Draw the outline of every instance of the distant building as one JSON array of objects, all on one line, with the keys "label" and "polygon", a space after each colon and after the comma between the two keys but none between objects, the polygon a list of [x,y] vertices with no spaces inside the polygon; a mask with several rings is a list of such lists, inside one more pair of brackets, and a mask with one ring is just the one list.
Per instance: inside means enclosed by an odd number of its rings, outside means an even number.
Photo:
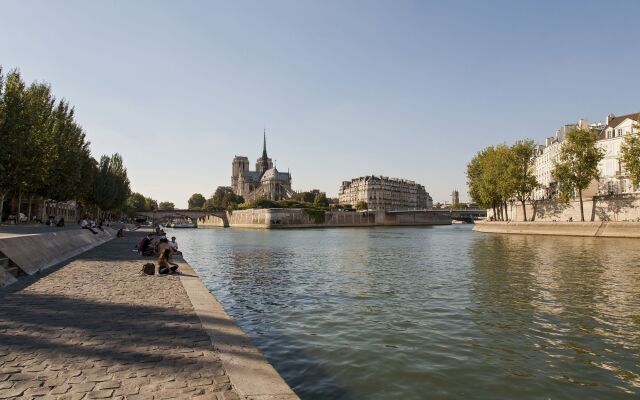
[{"label": "distant building", "polygon": [[598,166],[600,176],[598,188],[600,194],[611,194],[630,193],[640,191],[640,187],[634,188],[630,177],[621,161],[621,146],[626,135],[640,132],[637,125],[639,121],[639,113],[635,113],[617,117],[611,113],[607,117],[607,123],[600,133],[599,147],[605,151],[605,157],[600,162]]},{"label": "distant building", "polygon": [[288,198],[293,194],[291,187],[291,174],[280,172],[274,167],[271,158],[267,157],[266,142],[266,133],[265,131],[262,157],[257,158],[255,171],[249,171],[249,159],[245,156],[235,156],[232,163],[232,170],[231,185],[234,193],[243,197],[246,201],[250,201],[259,199],[280,200]]},{"label": "distant building", "polygon": [[458,190],[454,190],[451,195],[451,200],[452,208],[454,208],[458,206],[460,202],[459,199],[459,194]]},{"label": "distant building", "polygon": [[558,194],[557,182],[553,176],[554,165],[560,161],[560,153],[566,133],[575,128],[588,129],[597,134],[599,139],[597,145],[605,151],[605,157],[600,161],[598,168],[600,177],[598,182],[594,181],[583,195],[632,193],[640,190],[633,187],[631,180],[620,159],[621,155],[620,149],[625,135],[639,132],[636,125],[639,121],[638,112],[617,117],[611,113],[607,117],[606,124],[598,123],[589,124],[587,120],[582,119],[575,124],[568,124],[563,126],[556,132],[555,137],[548,137],[543,145],[538,146],[538,151],[534,165],[534,173],[540,186],[532,193],[535,200],[555,198]]},{"label": "distant building", "polygon": [[350,181],[343,181],[339,191],[339,204],[356,206],[358,202],[363,201],[367,203],[368,209],[377,211],[382,210],[406,210],[427,209],[432,208],[432,198],[425,189],[423,185],[418,184],[413,181],[409,180],[372,175],[363,177],[355,178]]},{"label": "distant building", "polygon": [[553,198],[557,196],[558,192],[557,182],[552,174],[556,163],[560,161],[560,152],[564,138],[569,131],[576,128],[590,130],[599,134],[604,126],[602,123],[594,123],[590,124],[586,119],[580,119],[577,123],[564,125],[557,130],[554,136],[546,138],[544,145],[539,145],[537,149],[537,154],[534,163],[534,174],[539,184],[538,188],[533,191],[533,198],[537,200]]}]

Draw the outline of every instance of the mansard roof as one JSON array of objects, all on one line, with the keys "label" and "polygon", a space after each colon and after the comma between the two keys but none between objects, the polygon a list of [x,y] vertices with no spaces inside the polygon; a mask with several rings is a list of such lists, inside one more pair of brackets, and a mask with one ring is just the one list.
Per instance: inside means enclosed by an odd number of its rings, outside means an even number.
[{"label": "mansard roof", "polygon": [[621,116],[614,116],[609,122],[605,128],[615,128],[627,119],[631,119],[635,121],[639,121],[639,116],[640,112],[635,112],[637,113],[633,113]]}]

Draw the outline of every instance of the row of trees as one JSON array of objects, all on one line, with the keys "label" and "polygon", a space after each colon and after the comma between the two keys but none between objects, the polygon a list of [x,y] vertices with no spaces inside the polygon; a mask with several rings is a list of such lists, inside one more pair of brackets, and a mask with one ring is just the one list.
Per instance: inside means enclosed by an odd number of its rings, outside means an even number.
[{"label": "row of trees", "polygon": [[[515,200],[521,202],[525,222],[527,219],[525,203],[531,200],[532,193],[539,185],[533,172],[536,154],[536,146],[532,140],[517,141],[513,146],[504,145],[490,146],[479,152],[469,163],[466,170],[470,197],[482,207],[493,209],[494,215],[499,220],[507,220],[507,202]],[[559,200],[566,203],[577,195],[580,202],[581,220],[584,221],[583,192],[593,181],[599,179],[598,164],[604,157],[604,151],[597,145],[598,135],[590,130],[576,128],[567,133],[560,150],[559,161],[555,163],[553,173],[558,184]],[[634,185],[640,185],[640,134],[632,133],[626,137],[621,149],[621,160],[632,179]]]},{"label": "row of trees", "polygon": [[126,205],[130,190],[130,185],[122,158],[119,154],[101,157],[99,162],[92,157],[85,133],[76,121],[74,108],[65,99],[55,99],[49,84],[40,82],[25,84],[18,70],[13,70],[5,75],[0,66],[0,220],[3,214],[3,204],[8,198],[17,197],[18,212],[27,197],[29,202],[28,213],[31,220],[31,206],[34,199],[61,201],[76,200],[85,210],[97,208],[98,215],[102,211],[121,211]]},{"label": "row of trees", "polygon": [[473,201],[486,208],[492,208],[497,219],[507,220],[506,210],[508,201],[515,198],[523,204],[530,199],[531,193],[539,184],[532,172],[532,168],[535,157],[536,147],[532,140],[518,141],[512,146],[503,145],[490,146],[479,152],[469,163],[467,167],[467,174],[469,193]]}]

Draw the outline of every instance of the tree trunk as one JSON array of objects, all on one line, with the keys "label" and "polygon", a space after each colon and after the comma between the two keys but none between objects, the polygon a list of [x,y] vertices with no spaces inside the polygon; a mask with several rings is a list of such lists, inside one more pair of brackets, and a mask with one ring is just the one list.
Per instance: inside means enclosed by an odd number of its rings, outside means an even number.
[{"label": "tree trunk", "polygon": [[0,195],[0,222],[1,224],[2,220],[4,201],[6,196],[6,192],[2,192]]},{"label": "tree trunk", "polygon": [[504,217],[504,221],[508,221],[509,220],[508,215],[508,207],[506,202],[507,201],[503,202],[503,209]]},{"label": "tree trunk", "polygon": [[527,222],[526,205],[524,198],[523,200],[521,200],[523,211],[524,222]]},{"label": "tree trunk", "polygon": [[31,220],[32,213],[31,211],[34,194],[30,194],[29,196],[29,200],[28,217],[28,222],[32,221]]},{"label": "tree trunk", "polygon": [[15,222],[16,220],[16,225],[20,223],[21,205],[22,196],[22,192],[20,190],[18,193],[18,201],[16,217]]},{"label": "tree trunk", "polygon": [[578,191],[579,195],[580,205],[581,218],[581,222],[584,222],[584,217],[583,202],[582,193],[582,189],[579,189]]}]

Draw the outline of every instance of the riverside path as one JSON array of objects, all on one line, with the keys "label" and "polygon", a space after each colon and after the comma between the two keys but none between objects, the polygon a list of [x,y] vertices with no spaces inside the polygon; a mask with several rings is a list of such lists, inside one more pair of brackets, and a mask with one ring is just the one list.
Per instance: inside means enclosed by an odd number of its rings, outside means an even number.
[{"label": "riverside path", "polygon": [[135,399],[194,398],[231,400],[239,398],[207,333],[204,329],[178,276],[143,276],[140,271],[142,264],[151,260],[141,258],[132,249],[143,233],[128,233],[124,239],[116,239],[87,252],[39,277],[28,277],[0,291],[0,398],[86,399],[101,398]]}]

